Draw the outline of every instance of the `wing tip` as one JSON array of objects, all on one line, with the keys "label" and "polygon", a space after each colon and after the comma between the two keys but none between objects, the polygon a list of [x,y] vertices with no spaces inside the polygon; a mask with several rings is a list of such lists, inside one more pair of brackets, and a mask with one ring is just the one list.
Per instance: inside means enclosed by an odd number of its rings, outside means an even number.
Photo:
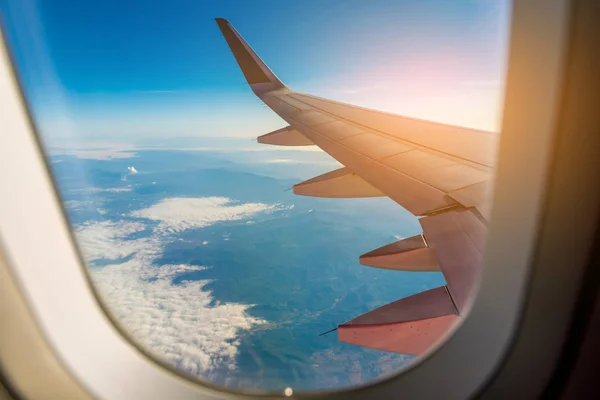
[{"label": "wing tip", "polygon": [[231,25],[229,21],[227,19],[223,18],[214,18],[214,19],[222,33],[225,34],[226,31],[231,30]]},{"label": "wing tip", "polygon": [[270,84],[276,88],[285,88],[285,85],[278,79],[250,46],[235,29],[229,21],[223,18],[214,18],[217,24],[247,81],[249,85],[260,84]]}]

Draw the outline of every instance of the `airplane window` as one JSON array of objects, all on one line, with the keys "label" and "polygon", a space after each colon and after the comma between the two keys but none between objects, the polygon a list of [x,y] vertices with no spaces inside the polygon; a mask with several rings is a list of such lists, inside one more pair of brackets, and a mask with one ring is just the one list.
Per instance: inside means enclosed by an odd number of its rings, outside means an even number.
[{"label": "airplane window", "polygon": [[481,1],[362,1],[352,0],[285,2],[190,1],[172,2],[113,1],[81,2],[72,0],[1,2],[2,26],[21,85],[89,277],[106,312],[136,346],[162,364],[190,378],[230,389],[292,394],[300,391],[350,388],[389,376],[430,350],[466,312],[476,286],[489,212],[489,188],[501,111],[508,30],[509,2]]}]

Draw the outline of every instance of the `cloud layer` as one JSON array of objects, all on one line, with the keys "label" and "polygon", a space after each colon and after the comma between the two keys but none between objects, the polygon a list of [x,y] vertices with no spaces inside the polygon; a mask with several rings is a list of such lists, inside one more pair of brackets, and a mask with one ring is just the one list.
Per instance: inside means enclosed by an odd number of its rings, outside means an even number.
[{"label": "cloud layer", "polygon": [[276,206],[259,203],[254,203],[236,204],[230,199],[223,197],[208,197],[204,198],[167,198],[156,204],[148,208],[136,211],[130,214],[135,217],[149,219],[161,222],[156,230],[166,233],[174,233],[183,231],[187,229],[202,228],[218,222],[227,221],[232,221],[244,219],[258,213],[274,210]]},{"label": "cloud layer", "polygon": [[118,260],[129,256],[126,262],[119,261],[102,267],[89,267],[91,277],[106,307],[138,344],[157,357],[194,376],[207,376],[211,370],[235,369],[235,359],[239,343],[238,334],[240,330],[247,330],[266,322],[247,315],[247,309],[253,305],[231,303],[211,305],[213,295],[204,288],[208,281],[184,281],[173,285],[173,279],[183,273],[201,270],[206,267],[189,265],[157,265],[153,262],[161,255],[171,236],[163,234],[194,227],[205,227],[223,220],[238,220],[271,208],[263,204],[234,204],[230,199],[224,198],[183,199],[171,198],[149,208],[136,212],[131,215],[159,221],[166,229],[156,229],[147,237],[131,239],[131,235],[138,234],[148,228],[147,223],[137,220],[108,221],[85,223],[75,228],[78,243],[86,260],[91,263],[100,260]]},{"label": "cloud layer", "polygon": [[103,188],[93,187],[82,189],[72,189],[71,192],[75,193],[79,192],[84,193],[88,193],[92,194],[104,192],[113,193],[128,192],[132,191],[132,189],[131,185],[125,187],[107,188]]}]

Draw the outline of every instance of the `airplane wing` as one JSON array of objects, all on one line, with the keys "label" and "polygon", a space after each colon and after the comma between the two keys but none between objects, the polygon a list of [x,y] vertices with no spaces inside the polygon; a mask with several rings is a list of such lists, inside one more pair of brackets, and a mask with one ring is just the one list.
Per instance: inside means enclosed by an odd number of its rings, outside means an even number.
[{"label": "airplane wing", "polygon": [[293,192],[300,195],[335,198],[351,198],[387,196],[419,218],[423,233],[382,247],[360,256],[360,263],[373,267],[409,271],[441,271],[446,279],[446,285],[410,296],[378,308],[338,326],[338,339],[344,342],[377,349],[415,355],[419,355],[438,340],[464,311],[476,282],[481,264],[489,213],[489,184],[494,163],[497,134],[405,117],[354,106],[293,91],[280,81],[226,19],[215,19],[251,89],[270,108],[290,125],[259,137],[259,143],[288,146],[316,145],[345,166],[296,185]]}]

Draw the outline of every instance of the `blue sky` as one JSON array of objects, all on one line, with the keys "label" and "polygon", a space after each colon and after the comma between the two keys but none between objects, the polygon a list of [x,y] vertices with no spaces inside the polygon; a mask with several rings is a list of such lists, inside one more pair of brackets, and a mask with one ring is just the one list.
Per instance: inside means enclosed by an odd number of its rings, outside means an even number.
[{"label": "blue sky", "polygon": [[214,21],[215,17],[227,18],[282,80],[295,90],[401,114],[487,129],[496,129],[501,102],[508,24],[508,2],[489,0],[451,1],[348,0],[258,1],[123,1],[27,0],[9,5],[8,0],[0,0],[3,18],[22,79],[42,132],[48,141],[94,139],[135,141],[145,136],[256,136],[282,126],[283,122],[256,99],[247,86]]}]

